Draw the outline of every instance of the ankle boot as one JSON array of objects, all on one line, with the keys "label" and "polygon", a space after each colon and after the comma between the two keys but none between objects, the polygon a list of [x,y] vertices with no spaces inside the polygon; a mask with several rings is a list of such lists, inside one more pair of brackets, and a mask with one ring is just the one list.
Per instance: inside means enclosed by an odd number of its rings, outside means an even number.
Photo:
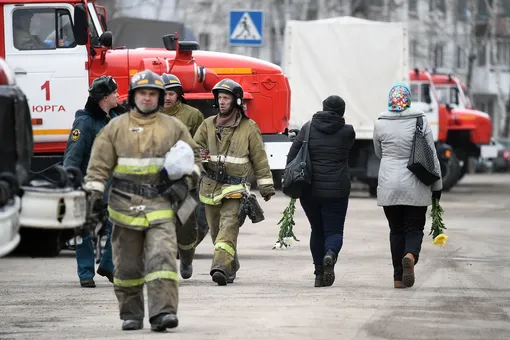
[{"label": "ankle boot", "polygon": [[394,288],[406,288],[406,287],[402,281],[400,281],[394,280]]},{"label": "ankle boot", "polygon": [[314,270],[315,278],[315,283],[314,287],[322,287],[324,286],[323,275],[323,266],[321,265],[315,265],[315,272]]},{"label": "ankle boot", "polygon": [[403,284],[407,287],[411,287],[414,285],[415,279],[414,269],[415,259],[413,254],[409,253],[408,253],[403,257],[402,261],[403,271],[402,280]]},{"label": "ankle boot", "polygon": [[336,263],[337,259],[337,257],[333,251],[332,250],[328,250],[323,260],[323,265],[324,271],[323,276],[324,286],[330,286],[334,283],[335,279],[334,267]]}]

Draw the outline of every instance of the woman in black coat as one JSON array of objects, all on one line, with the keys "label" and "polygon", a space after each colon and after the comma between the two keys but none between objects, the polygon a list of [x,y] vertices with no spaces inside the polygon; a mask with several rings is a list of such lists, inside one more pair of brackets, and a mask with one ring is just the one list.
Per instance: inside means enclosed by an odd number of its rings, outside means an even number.
[{"label": "woman in black coat", "polygon": [[343,243],[343,235],[344,225],[351,185],[348,163],[349,154],[355,139],[355,132],[352,125],[345,124],[344,114],[345,110],[345,101],[338,96],[334,95],[325,99],[323,103],[323,110],[315,113],[311,121],[304,124],[292,145],[287,158],[287,164],[295,158],[301,147],[306,134],[306,130],[310,125],[309,147],[312,175],[312,182],[310,186],[300,199],[301,204],[311,225],[310,247],[315,267],[315,287],[331,286],[335,280],[334,267]]}]

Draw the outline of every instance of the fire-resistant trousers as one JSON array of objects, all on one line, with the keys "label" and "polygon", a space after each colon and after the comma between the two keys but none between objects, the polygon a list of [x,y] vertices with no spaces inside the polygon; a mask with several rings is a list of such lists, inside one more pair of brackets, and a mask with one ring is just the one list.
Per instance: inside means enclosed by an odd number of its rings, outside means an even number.
[{"label": "fire-resistant trousers", "polygon": [[187,222],[183,225],[177,222],[177,239],[179,255],[180,261],[187,265],[192,264],[194,254],[197,243],[198,233],[197,225],[196,221],[195,214],[191,214],[191,215]]},{"label": "fire-resistant trousers", "polygon": [[209,226],[212,240],[214,245],[214,255],[210,273],[211,275],[216,271],[221,271],[230,278],[233,278],[240,267],[237,254],[237,241],[239,233],[239,221],[238,216],[240,203],[240,199],[223,199],[221,205],[206,205],[205,209],[207,222]]},{"label": "fire-resistant trousers", "polygon": [[152,226],[143,231],[131,229],[114,224],[112,234],[112,247],[114,266],[114,290],[119,303],[120,319],[125,320],[142,320],[144,316],[144,301],[143,286],[147,283],[149,319],[161,313],[177,313],[178,301],[178,275],[176,269],[176,261],[177,249],[176,230],[174,222],[167,222]]}]

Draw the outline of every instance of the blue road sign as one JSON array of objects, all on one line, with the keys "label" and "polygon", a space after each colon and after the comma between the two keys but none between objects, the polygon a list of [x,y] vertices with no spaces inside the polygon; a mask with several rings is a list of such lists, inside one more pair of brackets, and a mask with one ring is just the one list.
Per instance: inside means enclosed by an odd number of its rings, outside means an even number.
[{"label": "blue road sign", "polygon": [[262,45],[263,37],[263,31],[264,15],[263,11],[255,11],[251,10],[241,11],[237,10],[235,11],[230,11],[230,31],[229,41],[231,45],[241,45],[258,46]]}]

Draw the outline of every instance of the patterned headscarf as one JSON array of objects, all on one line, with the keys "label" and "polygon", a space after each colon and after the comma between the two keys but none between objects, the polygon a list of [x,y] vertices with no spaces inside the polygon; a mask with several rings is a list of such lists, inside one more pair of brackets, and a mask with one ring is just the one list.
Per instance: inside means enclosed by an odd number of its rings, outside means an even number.
[{"label": "patterned headscarf", "polygon": [[411,106],[411,93],[407,85],[403,83],[396,83],[391,89],[389,93],[388,104],[388,110],[394,112],[399,112],[403,111],[407,109]]}]

